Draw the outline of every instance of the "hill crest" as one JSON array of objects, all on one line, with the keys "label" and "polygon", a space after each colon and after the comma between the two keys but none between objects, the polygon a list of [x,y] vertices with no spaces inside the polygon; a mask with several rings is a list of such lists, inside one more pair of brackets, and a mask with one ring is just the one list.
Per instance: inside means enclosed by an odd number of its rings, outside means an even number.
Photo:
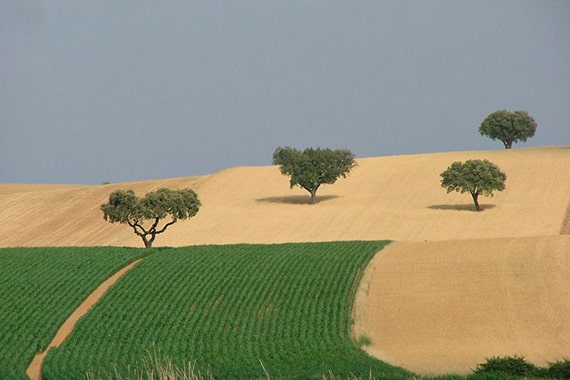
[{"label": "hill crest", "polygon": [[[358,165],[346,179],[339,179],[335,184],[322,186],[318,193],[318,205],[308,205],[308,193],[299,188],[289,189],[289,178],[280,174],[277,166],[233,167],[210,175],[101,185],[34,185],[0,184],[1,217],[4,222],[4,232],[0,238],[0,247],[17,246],[86,246],[101,245],[142,246],[140,242],[127,225],[111,224],[104,221],[100,207],[115,189],[132,189],[141,196],[160,187],[182,188],[191,187],[198,193],[203,205],[196,217],[176,224],[156,240],[156,246],[179,246],[199,244],[262,243],[344,240],[372,240],[389,239],[403,241],[445,240],[548,235],[559,234],[565,220],[570,191],[570,147],[546,147],[507,150],[455,152],[363,158],[357,159]],[[440,185],[439,174],[453,162],[473,158],[488,159],[498,165],[507,175],[506,189],[493,197],[480,199],[484,212],[473,212],[469,194],[447,193]]]}]

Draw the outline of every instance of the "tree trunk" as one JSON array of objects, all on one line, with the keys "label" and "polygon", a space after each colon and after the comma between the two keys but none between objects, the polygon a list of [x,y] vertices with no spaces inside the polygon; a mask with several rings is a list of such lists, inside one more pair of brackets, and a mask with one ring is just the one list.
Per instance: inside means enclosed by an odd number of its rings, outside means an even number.
[{"label": "tree trunk", "polygon": [[151,248],[152,246],[152,241],[155,239],[148,240],[145,235],[142,235],[141,237],[144,243],[146,249],[147,248]]},{"label": "tree trunk", "polygon": [[480,206],[478,202],[478,192],[474,193],[471,193],[474,203],[476,211],[481,211]]},{"label": "tree trunk", "polygon": [[311,197],[310,204],[316,204],[316,195],[317,189],[314,189],[310,191]]}]

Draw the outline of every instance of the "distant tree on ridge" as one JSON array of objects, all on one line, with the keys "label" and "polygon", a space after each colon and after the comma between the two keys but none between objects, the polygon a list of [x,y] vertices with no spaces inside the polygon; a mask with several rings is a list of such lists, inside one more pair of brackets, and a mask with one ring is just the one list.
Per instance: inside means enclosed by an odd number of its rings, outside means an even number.
[{"label": "distant tree on ridge", "polygon": [[499,110],[486,117],[479,128],[480,134],[489,138],[503,142],[506,149],[511,149],[513,143],[520,141],[526,142],[528,138],[533,137],[536,131],[537,125],[536,121],[525,111],[518,111],[510,112],[506,110]]}]

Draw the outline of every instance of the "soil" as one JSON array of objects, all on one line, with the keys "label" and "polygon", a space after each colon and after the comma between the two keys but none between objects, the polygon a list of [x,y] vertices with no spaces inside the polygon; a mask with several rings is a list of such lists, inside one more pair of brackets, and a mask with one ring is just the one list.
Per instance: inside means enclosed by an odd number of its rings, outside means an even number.
[{"label": "soil", "polygon": [[468,373],[487,358],[495,356],[521,355],[537,365],[546,366],[550,362],[570,357],[570,239],[570,234],[544,237],[484,239],[434,242],[397,242],[390,245],[377,255],[369,268],[371,272],[365,297],[366,306],[358,325],[371,340],[370,353],[384,360],[421,374]]}]

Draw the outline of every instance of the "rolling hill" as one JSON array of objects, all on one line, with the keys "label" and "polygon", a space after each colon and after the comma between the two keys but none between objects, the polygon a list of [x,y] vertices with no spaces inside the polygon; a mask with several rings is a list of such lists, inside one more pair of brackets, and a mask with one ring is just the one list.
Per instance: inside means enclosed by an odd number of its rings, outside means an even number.
[{"label": "rolling hill", "polygon": [[[200,244],[269,243],[345,240],[396,240],[394,244],[382,251],[372,262],[360,299],[361,311],[358,317],[358,328],[372,339],[370,352],[390,362],[421,373],[465,372],[490,355],[521,354],[538,364],[570,356],[570,258],[570,225],[567,212],[570,194],[570,147],[544,147],[490,151],[472,151],[362,158],[349,177],[319,190],[317,205],[308,205],[309,194],[299,189],[289,189],[289,180],[274,166],[231,168],[211,175],[102,185],[0,184],[1,217],[4,225],[0,240],[0,247],[33,246],[143,246],[128,226],[106,223],[99,208],[115,189],[132,189],[141,196],[160,187],[180,188],[191,187],[198,193],[203,205],[196,217],[176,224],[156,239],[155,246],[182,246]],[[455,160],[487,159],[497,164],[507,175],[506,189],[492,198],[481,198],[482,212],[475,212],[469,194],[448,193],[441,187],[439,174]]]}]

